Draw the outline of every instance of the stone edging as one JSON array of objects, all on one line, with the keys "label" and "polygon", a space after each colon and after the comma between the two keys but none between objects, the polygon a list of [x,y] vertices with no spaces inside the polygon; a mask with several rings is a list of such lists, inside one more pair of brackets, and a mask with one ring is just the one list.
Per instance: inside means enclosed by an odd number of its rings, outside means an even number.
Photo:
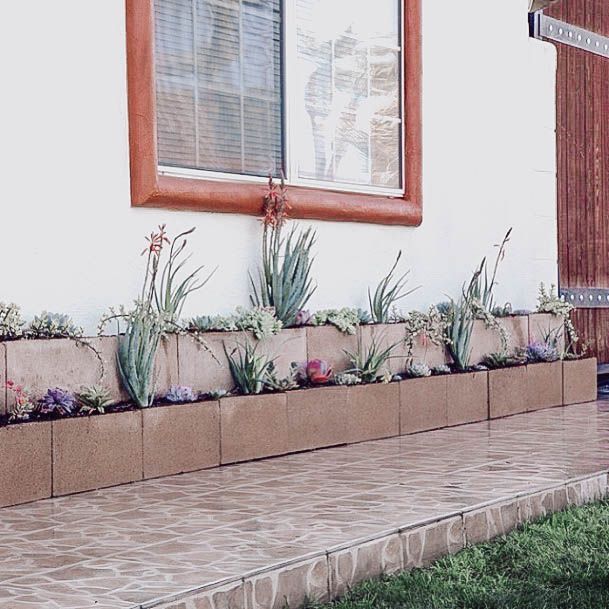
[{"label": "stone edging", "polygon": [[351,543],[348,547],[339,546],[264,569],[250,572],[239,578],[234,578],[189,591],[169,599],[161,599],[133,607],[133,609],[198,609],[203,606],[212,609],[284,609],[287,603],[292,608],[300,607],[307,599],[324,602],[340,597],[350,588],[363,580],[425,566],[446,555],[508,533],[524,523],[533,521],[571,506],[579,506],[605,498],[609,495],[607,471],[603,471],[539,489],[531,493],[520,493],[512,497],[499,499],[462,511],[452,512],[440,517],[383,532],[370,538]]}]

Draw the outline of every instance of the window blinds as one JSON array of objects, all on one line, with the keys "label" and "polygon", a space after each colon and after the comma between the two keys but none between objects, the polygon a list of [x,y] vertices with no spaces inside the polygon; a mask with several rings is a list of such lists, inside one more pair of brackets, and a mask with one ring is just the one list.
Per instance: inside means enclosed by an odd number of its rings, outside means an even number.
[{"label": "window blinds", "polygon": [[[340,184],[365,189],[394,191],[402,188],[401,51],[400,0],[155,0],[155,47],[159,165],[254,176],[278,175],[284,164],[284,141],[287,145],[287,176],[290,183],[314,185]],[[284,79],[288,84],[285,97],[282,90]],[[283,114],[284,105],[288,110],[285,122]]]},{"label": "window blinds", "polygon": [[276,174],[282,168],[281,37],[281,0],[155,0],[155,46],[157,109],[158,153],[160,165],[248,175]]}]

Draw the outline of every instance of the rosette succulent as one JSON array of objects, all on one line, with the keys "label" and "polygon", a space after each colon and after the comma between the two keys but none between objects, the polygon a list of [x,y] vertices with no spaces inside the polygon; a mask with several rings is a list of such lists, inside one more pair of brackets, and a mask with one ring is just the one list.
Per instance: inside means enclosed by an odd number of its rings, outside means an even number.
[{"label": "rosette succulent", "polygon": [[527,347],[526,352],[527,361],[535,363],[538,362],[553,362],[558,360],[560,356],[557,347],[548,343],[539,341],[531,342]]},{"label": "rosette succulent", "polygon": [[99,385],[93,385],[89,387],[85,387],[77,394],[77,398],[80,405],[80,411],[84,414],[91,414],[93,413],[104,414],[106,409],[112,402],[111,396],[108,389]]},{"label": "rosette succulent", "polygon": [[349,373],[343,373],[337,374],[334,378],[334,384],[341,386],[349,386],[358,385],[362,383],[361,377],[355,374]]},{"label": "rosette succulent", "polygon": [[45,311],[34,318],[30,323],[26,331],[27,336],[31,338],[79,338],[83,336],[83,329],[75,324],[70,316],[63,314],[50,313]]},{"label": "rosette succulent", "polygon": [[417,362],[409,364],[406,368],[406,376],[413,378],[419,378],[428,377],[432,375],[432,371],[428,365],[422,362]]},{"label": "rosette succulent", "polygon": [[293,365],[295,372],[295,377],[301,384],[310,385],[322,385],[328,383],[332,377],[333,373],[332,368],[329,363],[324,360],[317,359],[307,361],[298,363]]},{"label": "rosette succulent", "polygon": [[74,413],[76,406],[76,399],[73,393],[57,387],[55,388],[49,388],[46,393],[40,401],[38,410],[41,414],[63,416],[68,416]]},{"label": "rosette succulent", "polygon": [[196,401],[197,397],[191,387],[187,386],[176,385],[172,385],[167,392],[165,396],[166,400],[173,403],[187,403]]},{"label": "rosette succulent", "polygon": [[0,340],[11,340],[23,337],[23,330],[24,322],[21,316],[20,308],[15,304],[7,304],[0,302]]}]

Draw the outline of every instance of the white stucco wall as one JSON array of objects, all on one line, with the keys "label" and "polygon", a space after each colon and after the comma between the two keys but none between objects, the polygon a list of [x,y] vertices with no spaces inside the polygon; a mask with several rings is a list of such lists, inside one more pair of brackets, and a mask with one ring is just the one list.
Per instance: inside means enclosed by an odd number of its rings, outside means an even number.
[{"label": "white stucco wall", "polygon": [[[43,309],[69,313],[91,331],[107,305],[130,302],[140,287],[143,239],[158,223],[166,223],[172,233],[196,224],[197,232],[192,244],[196,260],[221,269],[207,288],[192,299],[187,313],[226,312],[248,301],[247,270],[257,263],[260,229],[258,219],[233,215],[130,209],[123,0],[38,0],[6,3],[0,25],[0,50],[2,58],[2,94],[0,98],[0,157],[2,169],[2,235],[0,245],[3,278],[0,299],[18,302],[28,317]],[[316,222],[318,241],[315,275],[319,286],[310,308],[366,305],[366,289],[387,271],[398,249],[404,249],[414,285],[424,286],[404,303],[407,308],[425,307],[457,291],[482,256],[490,253],[510,225],[515,230],[496,294],[516,307],[533,307],[538,281],[555,281],[557,257],[555,203],[554,100],[555,59],[553,46],[528,39],[526,16],[528,0],[492,2],[485,0],[424,0],[424,222],[418,229],[346,223]]]}]

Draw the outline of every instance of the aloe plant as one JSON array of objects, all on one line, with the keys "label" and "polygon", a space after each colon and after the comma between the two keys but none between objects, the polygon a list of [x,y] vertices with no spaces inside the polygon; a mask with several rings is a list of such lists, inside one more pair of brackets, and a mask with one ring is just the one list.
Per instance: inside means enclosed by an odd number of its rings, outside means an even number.
[{"label": "aloe plant", "polygon": [[458,300],[451,299],[446,311],[447,323],[446,329],[447,337],[447,346],[456,367],[460,370],[466,370],[470,365],[472,351],[471,344],[471,339],[476,318],[476,293],[480,276],[484,269],[485,260],[476,270],[467,287],[464,286]]},{"label": "aloe plant", "polygon": [[394,343],[386,347],[382,347],[374,337],[368,345],[364,345],[361,337],[358,337],[358,350],[354,353],[344,350],[353,367],[345,372],[359,376],[364,383],[373,383],[382,375],[382,371],[391,357],[394,349],[398,346],[399,343]]},{"label": "aloe plant", "polygon": [[253,394],[258,394],[262,392],[269,374],[273,372],[274,368],[274,361],[265,355],[257,353],[258,343],[254,346],[248,341],[243,344],[239,343],[232,351],[228,351],[225,344],[223,345],[225,354],[227,358],[232,379],[236,387],[241,393],[246,395]]},{"label": "aloe plant", "polygon": [[476,280],[472,288],[472,295],[480,305],[483,310],[491,314],[496,308],[494,298],[494,289],[497,284],[496,279],[499,267],[505,256],[505,252],[511,236],[512,230],[510,227],[500,244],[495,246],[498,250],[492,273],[489,277],[488,270],[488,266],[486,258],[482,260],[479,273],[475,275]]},{"label": "aloe plant", "polygon": [[269,187],[264,203],[264,223],[262,253],[262,265],[255,280],[250,272],[249,276],[252,292],[250,299],[253,306],[257,307],[274,308],[276,317],[287,327],[295,324],[299,313],[306,305],[316,288],[311,277],[311,271],[313,260],[312,251],[316,238],[316,233],[310,228],[300,231],[294,226],[286,238],[282,237],[282,231],[289,207],[287,200],[287,189],[282,177],[280,188],[276,186],[271,177]]},{"label": "aloe plant", "polygon": [[123,385],[134,402],[141,408],[151,406],[154,399],[155,387],[154,368],[156,355],[165,325],[164,319],[155,312],[146,309],[140,304],[131,315],[127,323],[127,330],[119,339],[117,358],[118,368]]},{"label": "aloe plant", "polygon": [[368,288],[368,296],[371,316],[375,323],[388,323],[390,320],[391,313],[398,301],[404,298],[416,290],[417,288],[405,290],[410,272],[410,269],[396,279],[395,272],[402,256],[402,251],[399,252],[396,259],[388,274],[381,280],[375,291],[374,297]]},{"label": "aloe plant", "polygon": [[204,279],[199,278],[204,265],[199,266],[189,273],[179,281],[179,277],[191,256],[183,256],[187,245],[187,237],[195,231],[194,227],[178,235],[171,241],[168,259],[161,273],[158,289],[155,290],[155,301],[158,311],[163,314],[169,324],[175,324],[179,319],[187,297],[194,292],[202,288],[211,278],[217,269],[215,269]]}]

